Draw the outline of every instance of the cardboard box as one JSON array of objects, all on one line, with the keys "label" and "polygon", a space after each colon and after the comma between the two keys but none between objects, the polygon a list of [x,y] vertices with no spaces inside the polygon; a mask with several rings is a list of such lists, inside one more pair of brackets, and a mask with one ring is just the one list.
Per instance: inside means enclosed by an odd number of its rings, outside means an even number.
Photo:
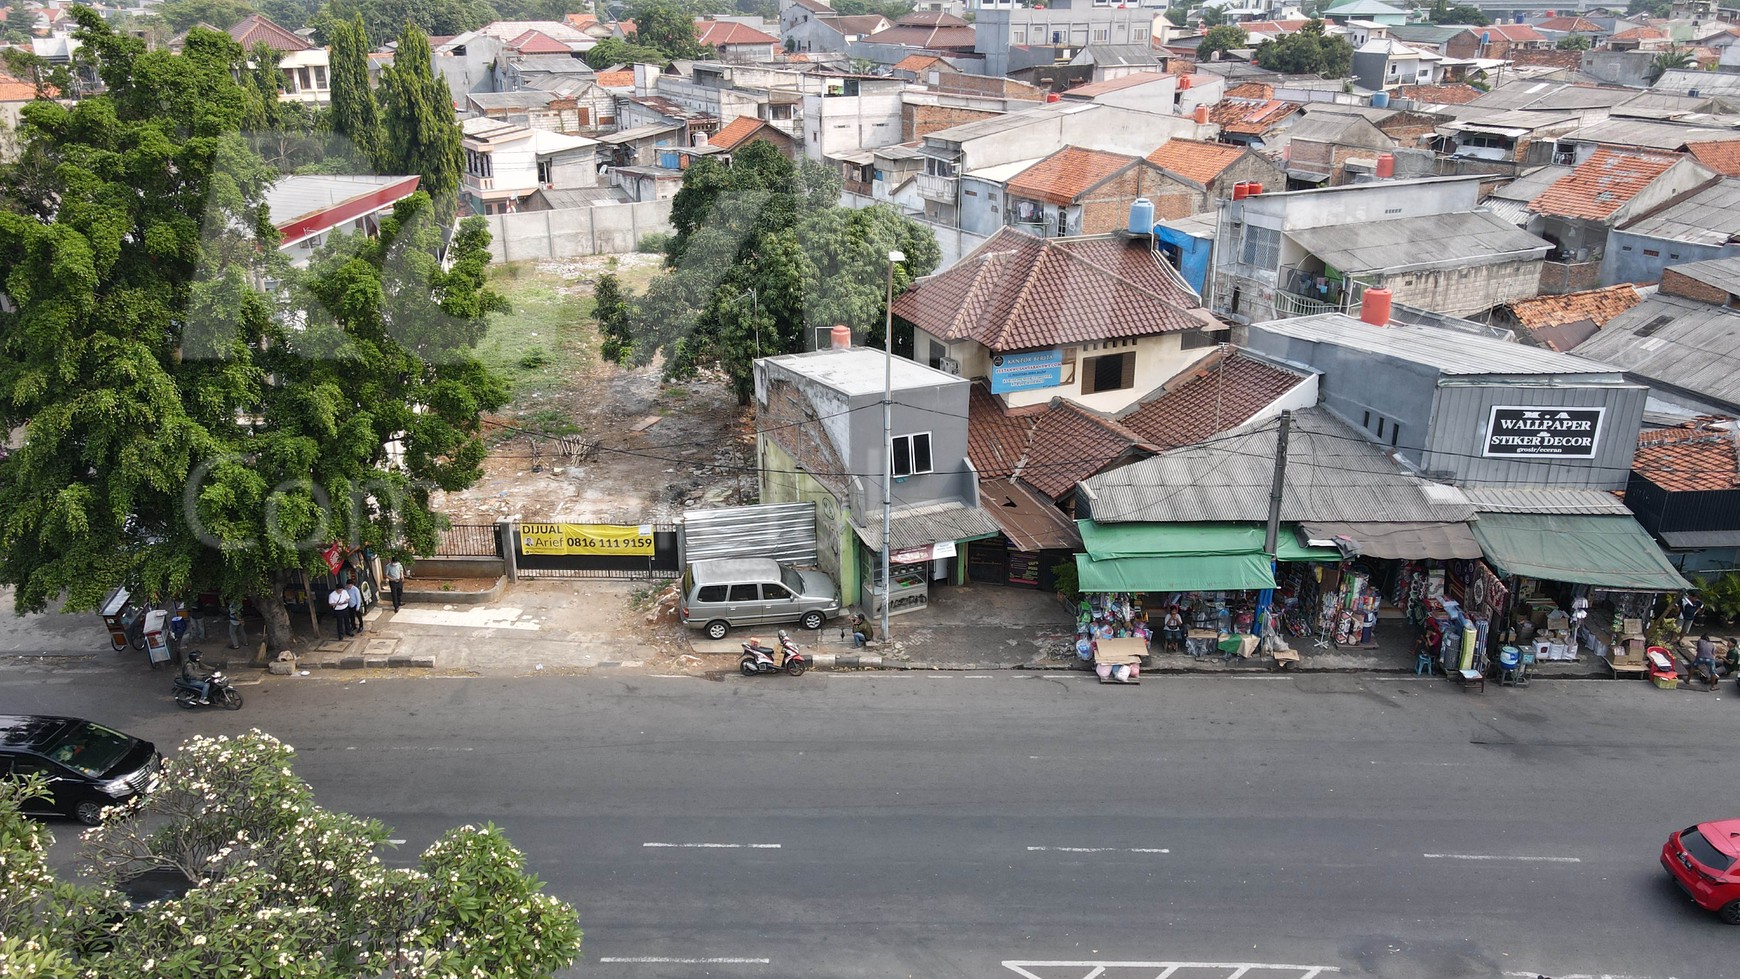
[{"label": "cardboard box", "polygon": [[1547,626],[1547,612],[1543,609],[1536,609],[1531,613],[1530,620],[1537,630],[1544,630]]},{"label": "cardboard box", "polygon": [[1629,638],[1633,636],[1640,636],[1644,634],[1643,620],[1639,618],[1624,618],[1622,621],[1622,633]]}]

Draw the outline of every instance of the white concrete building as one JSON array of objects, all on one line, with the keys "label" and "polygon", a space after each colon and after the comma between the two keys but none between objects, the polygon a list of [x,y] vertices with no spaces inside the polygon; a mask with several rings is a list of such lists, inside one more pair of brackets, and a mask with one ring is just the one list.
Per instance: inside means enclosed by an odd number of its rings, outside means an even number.
[{"label": "white concrete building", "polygon": [[484,214],[510,213],[518,210],[521,203],[535,191],[597,187],[596,141],[589,138],[527,128],[487,118],[474,118],[463,122],[466,168],[462,192],[473,211]]}]

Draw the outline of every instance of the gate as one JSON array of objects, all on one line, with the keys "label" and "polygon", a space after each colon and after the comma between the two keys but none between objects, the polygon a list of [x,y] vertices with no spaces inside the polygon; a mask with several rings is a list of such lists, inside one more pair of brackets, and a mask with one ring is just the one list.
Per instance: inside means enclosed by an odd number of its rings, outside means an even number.
[{"label": "gate", "polygon": [[685,511],[682,529],[683,559],[687,563],[713,558],[769,557],[786,564],[813,566],[818,563],[818,541],[815,502],[781,503]]},{"label": "gate", "polygon": [[502,558],[500,537],[497,524],[480,525],[455,525],[441,531],[438,542],[433,554],[423,556],[456,558],[479,557]]},{"label": "gate", "polygon": [[516,572],[521,578],[610,578],[646,580],[677,577],[680,573],[678,531],[674,524],[616,525],[598,524],[552,524],[520,523],[511,526]]}]

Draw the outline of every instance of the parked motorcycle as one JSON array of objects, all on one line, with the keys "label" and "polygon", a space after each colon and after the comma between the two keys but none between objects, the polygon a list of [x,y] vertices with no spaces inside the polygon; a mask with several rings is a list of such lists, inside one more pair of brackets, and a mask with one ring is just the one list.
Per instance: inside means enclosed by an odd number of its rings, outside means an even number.
[{"label": "parked motorcycle", "polygon": [[189,652],[187,658],[187,667],[173,679],[172,686],[173,695],[179,707],[190,710],[200,706],[220,706],[230,710],[239,710],[243,704],[243,698],[221,670],[215,670],[203,679],[192,676],[189,671],[200,663],[198,652]]},{"label": "parked motorcycle", "polygon": [[783,666],[776,655],[776,649],[760,645],[759,640],[752,638],[742,644],[743,654],[739,662],[740,672],[747,677],[763,673],[784,672],[792,676],[800,676],[807,669],[807,661],[795,643],[789,638],[784,630],[778,632],[778,652],[783,653]]}]

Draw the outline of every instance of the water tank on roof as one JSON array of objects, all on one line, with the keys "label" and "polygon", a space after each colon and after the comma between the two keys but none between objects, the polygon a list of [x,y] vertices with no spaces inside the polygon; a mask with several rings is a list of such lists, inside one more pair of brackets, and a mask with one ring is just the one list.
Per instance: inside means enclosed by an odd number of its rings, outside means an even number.
[{"label": "water tank on roof", "polygon": [[1061,94],[1057,93],[1048,93],[1046,96],[1046,103],[1056,103],[1061,101]]},{"label": "water tank on roof", "polygon": [[1149,235],[1153,233],[1155,214],[1155,208],[1151,200],[1145,197],[1139,197],[1132,202],[1127,230],[1132,234]]},{"label": "water tank on roof", "polygon": [[1392,291],[1384,288],[1371,288],[1365,290],[1362,297],[1361,320],[1370,325],[1381,327],[1387,326],[1390,320],[1392,304]]},{"label": "water tank on roof", "polygon": [[1376,108],[1387,108],[1389,104],[1390,98],[1389,94],[1383,91],[1373,92],[1371,99],[1371,105]]},{"label": "water tank on roof", "polygon": [[1204,104],[1200,104],[1194,109],[1193,116],[1194,122],[1198,125],[1204,125],[1208,124],[1210,117],[1210,111],[1208,106]]}]

